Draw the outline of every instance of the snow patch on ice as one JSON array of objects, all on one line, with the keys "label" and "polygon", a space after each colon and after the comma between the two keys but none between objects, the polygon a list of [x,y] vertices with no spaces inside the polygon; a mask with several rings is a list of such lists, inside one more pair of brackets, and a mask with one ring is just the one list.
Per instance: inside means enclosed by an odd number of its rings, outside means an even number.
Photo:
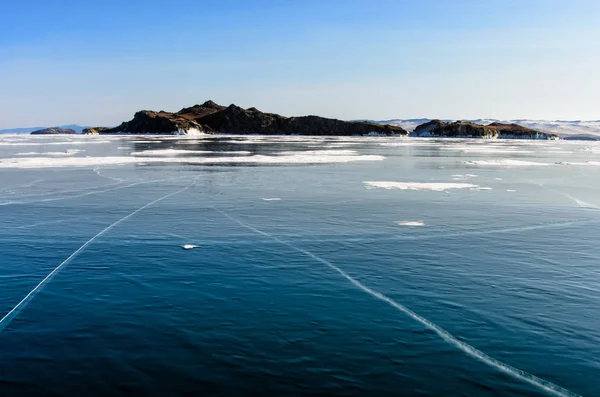
[{"label": "snow patch on ice", "polygon": [[416,227],[419,226],[423,226],[425,225],[423,221],[397,221],[396,224],[400,226],[412,226]]},{"label": "snow patch on ice", "polygon": [[67,150],[60,152],[25,152],[17,153],[14,155],[21,156],[34,156],[39,155],[58,156],[69,156],[73,155],[77,153],[83,152],[86,150],[76,149],[67,149]]},{"label": "snow patch on ice", "polygon": [[152,156],[156,155],[157,156],[170,156],[182,154],[199,154],[214,153],[213,151],[191,150],[167,149],[158,149],[154,150],[147,150],[132,152],[131,155],[138,156],[148,155]]},{"label": "snow patch on ice", "polygon": [[60,142],[50,141],[51,142],[44,141],[30,142],[32,141],[22,142],[10,142],[0,141],[0,146],[35,146],[58,145],[73,145],[92,144],[109,143],[112,141],[106,140],[90,140],[88,141],[58,141]]},{"label": "snow patch on ice", "polygon": [[473,178],[478,177],[478,175],[472,174],[453,174],[452,176],[452,180],[467,180]]},{"label": "snow patch on ice", "polygon": [[525,154],[530,153],[534,153],[530,150],[514,149],[497,147],[489,146],[491,147],[479,146],[453,146],[447,145],[449,146],[440,146],[440,148],[447,150],[456,150],[466,152],[491,153],[523,153]]},{"label": "snow patch on ice", "polygon": [[386,157],[377,155],[316,155],[297,154],[286,156],[282,155],[272,156],[262,155],[223,157],[150,157],[132,156],[80,157],[54,158],[49,157],[25,158],[14,158],[0,159],[0,168],[42,168],[65,167],[84,167],[114,165],[175,163],[196,165],[213,164],[311,164],[344,163],[359,161],[382,161]]},{"label": "snow patch on ice", "polygon": [[379,143],[380,146],[389,147],[399,147],[422,146],[442,146],[439,144],[441,143],[422,140],[411,139],[410,141],[394,142],[387,142]]},{"label": "snow patch on ice", "polygon": [[596,161],[586,161],[584,162],[560,162],[556,163],[559,165],[563,165],[582,166],[600,166],[600,162]]},{"label": "snow patch on ice", "polygon": [[467,183],[447,183],[425,182],[402,182],[380,181],[365,181],[364,183],[368,189],[374,188],[408,190],[420,190],[441,191],[445,191],[449,189],[456,189],[475,188],[480,186]]},{"label": "snow patch on ice", "polygon": [[360,143],[354,142],[335,142],[322,146],[324,147],[331,148],[347,146],[353,146],[358,144]]},{"label": "snow patch on ice", "polygon": [[528,161],[511,159],[501,159],[497,160],[472,160],[462,162],[467,165],[486,166],[507,167],[520,166],[547,166],[552,165],[551,163],[537,162]]},{"label": "snow patch on ice", "polygon": [[354,150],[346,150],[340,149],[338,150],[333,149],[329,150],[319,150],[297,151],[283,151],[276,154],[280,155],[356,155],[358,152]]}]

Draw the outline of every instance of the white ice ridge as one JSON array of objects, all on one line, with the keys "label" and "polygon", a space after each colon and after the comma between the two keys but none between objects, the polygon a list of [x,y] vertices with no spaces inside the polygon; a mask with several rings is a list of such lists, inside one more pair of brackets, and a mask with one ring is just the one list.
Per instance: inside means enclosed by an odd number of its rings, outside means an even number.
[{"label": "white ice ridge", "polygon": [[175,156],[181,154],[210,154],[214,153],[221,154],[237,154],[241,155],[252,154],[248,151],[220,151],[196,150],[174,149],[158,149],[154,150],[146,150],[134,152],[129,153],[134,156],[141,156],[145,155],[156,156]]},{"label": "white ice ridge", "polygon": [[422,140],[418,140],[414,140],[398,142],[385,142],[377,144],[380,146],[391,147],[398,147],[421,146],[440,146],[439,142],[434,142]]},{"label": "white ice ridge", "polygon": [[423,221],[397,221],[396,223],[400,226],[423,226],[425,225]]},{"label": "white ice ridge", "polygon": [[471,178],[478,177],[478,175],[474,174],[453,174],[452,177],[463,178]]},{"label": "white ice ridge", "polygon": [[419,190],[442,191],[453,189],[476,188],[480,186],[467,183],[448,183],[426,182],[402,182],[380,181],[365,181],[364,184],[369,188],[397,189],[402,190]]},{"label": "white ice ridge", "polygon": [[101,173],[99,167],[97,167],[93,169],[93,173],[94,172],[99,176],[103,178],[115,181],[119,183],[124,182],[124,179],[115,177],[107,176]]},{"label": "white ice ridge", "polygon": [[24,185],[12,186],[5,187],[1,189],[0,188],[0,192],[2,192],[7,191],[15,189],[31,187],[41,182],[46,181],[46,179],[38,179],[33,181],[23,184]]},{"label": "white ice ridge", "polygon": [[478,175],[472,174],[453,174],[452,176],[452,180],[467,180],[473,178],[478,177]]},{"label": "white ice ridge", "polygon": [[327,155],[305,154],[300,153],[293,155],[281,155],[271,156],[261,155],[226,157],[146,157],[130,156],[82,157],[56,158],[45,157],[33,158],[16,158],[0,159],[0,168],[44,168],[67,167],[90,167],[112,165],[143,164],[177,163],[196,165],[211,164],[305,164],[332,163],[344,163],[358,161],[379,161],[384,160],[385,156],[375,155]]},{"label": "white ice ridge", "polygon": [[325,149],[321,150],[317,150],[297,151],[283,151],[276,154],[280,155],[356,155],[358,152],[354,150],[338,149]]},{"label": "white ice ridge", "polygon": [[578,199],[570,195],[566,194],[563,193],[563,195],[569,198],[575,202],[579,207],[587,209],[600,209],[600,207],[591,203]]},{"label": "white ice ridge", "polygon": [[47,283],[67,264],[80,253],[86,249],[92,242],[114,227],[143,210],[167,198],[178,194],[190,188],[196,182],[194,181],[185,187],[174,192],[163,196],[141,207],[113,223],[108,226],[91,238],[81,246],[53,270],[41,281],[15,306],[0,320],[0,334],[12,320],[42,288]]},{"label": "white ice ridge", "polygon": [[449,150],[456,150],[466,152],[489,153],[524,153],[522,154],[534,153],[529,150],[516,149],[506,148],[495,146],[488,146],[490,147],[482,146],[460,146],[444,145],[440,145],[440,149]]},{"label": "white ice ridge", "polygon": [[523,160],[507,159],[500,159],[498,160],[476,160],[464,161],[463,164],[471,165],[484,166],[510,167],[517,166],[547,166],[552,165],[551,163],[537,162],[527,161]]},{"label": "white ice ridge", "polygon": [[563,192],[544,185],[545,184],[537,182],[530,180],[527,181],[530,183],[536,185],[546,190],[557,193],[558,194],[568,198],[573,201],[580,207],[586,209],[600,209],[600,207],[590,203],[581,200],[568,194]]},{"label": "white ice ridge", "polygon": [[218,212],[241,226],[246,228],[258,234],[265,236],[307,256],[325,265],[338,273],[345,279],[364,292],[386,303],[409,316],[427,328],[434,332],[449,344],[459,349],[468,355],[482,362],[487,365],[497,369],[514,378],[528,383],[549,394],[562,397],[583,397],[575,393],[558,385],[500,361],[490,356],[465,342],[461,341],[444,329],[401,304],[381,293],[370,288],[351,276],[336,265],[310,252],[268,233],[262,231],[231,216],[223,210],[213,207]]},{"label": "white ice ridge", "polygon": [[77,145],[88,144],[95,143],[93,144],[106,143],[112,142],[108,140],[90,140],[88,141],[60,141],[56,142],[56,141],[47,142],[43,141],[31,142],[4,142],[0,141],[0,146],[35,146],[58,145]]},{"label": "white ice ridge", "polygon": [[162,156],[166,156],[182,154],[202,154],[215,153],[212,151],[193,150],[175,149],[158,149],[154,150],[147,150],[132,152],[131,155],[138,156],[148,155],[152,156],[155,155]]},{"label": "white ice ridge", "polygon": [[600,162],[596,161],[587,161],[583,162],[560,162],[556,164],[563,165],[584,166],[600,166]]},{"label": "white ice ridge", "polygon": [[43,225],[54,224],[69,222],[75,220],[84,219],[88,219],[84,217],[70,217],[72,218],[60,219],[52,221],[44,221],[36,222],[32,224],[23,225],[19,226],[13,226],[3,227],[3,230],[10,229],[26,229]]},{"label": "white ice ridge", "polygon": [[77,149],[67,149],[67,150],[60,152],[26,152],[16,153],[17,156],[33,156],[38,155],[57,156],[70,156],[80,152],[83,152],[85,150]]},{"label": "white ice ridge", "polygon": [[323,137],[295,136],[254,136],[242,135],[238,136],[229,136],[232,138],[238,138],[222,141],[220,141],[224,143],[243,144],[269,144],[280,143],[284,144],[289,143],[318,143],[325,142],[325,139]]},{"label": "white ice ridge", "polygon": [[324,145],[323,146],[323,147],[332,148],[338,147],[349,146],[357,145],[359,143],[355,142],[334,142]]}]

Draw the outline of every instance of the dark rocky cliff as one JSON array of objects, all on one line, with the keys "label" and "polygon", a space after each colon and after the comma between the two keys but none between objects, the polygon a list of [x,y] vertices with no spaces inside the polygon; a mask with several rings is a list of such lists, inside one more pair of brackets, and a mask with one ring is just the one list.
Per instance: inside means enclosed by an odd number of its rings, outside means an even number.
[{"label": "dark rocky cliff", "polygon": [[524,139],[557,139],[557,135],[543,133],[517,124],[506,124],[495,122],[488,125],[484,125],[470,122],[458,121],[450,123],[438,120],[433,120],[416,127],[412,134],[413,136],[424,137],[455,137],[460,138],[464,137],[485,138]]},{"label": "dark rocky cliff", "polygon": [[558,139],[558,135],[545,133],[513,123],[509,124],[494,122],[487,126],[496,130],[498,134],[498,138],[517,139]]},{"label": "dark rocky cliff", "polygon": [[134,133],[152,133],[156,134],[163,133],[179,134],[196,133],[211,132],[210,128],[208,131],[201,125],[197,123],[190,117],[181,116],[176,113],[162,112],[164,111],[157,112],[144,110],[136,113],[131,121],[121,123],[119,126],[113,128],[99,127],[85,129],[83,133],[95,133],[104,134],[125,132]]},{"label": "dark rocky cliff", "polygon": [[316,116],[306,116],[302,117],[294,117],[287,120],[287,126],[289,130],[296,134],[303,135],[367,135],[371,134],[384,135],[408,135],[408,132],[397,126],[386,125],[382,125],[366,122],[349,122],[333,119],[324,118]]},{"label": "dark rocky cliff", "polygon": [[215,131],[222,133],[237,134],[262,134],[266,135],[281,134],[291,134],[295,132],[287,130],[288,120],[286,117],[275,114],[265,113],[253,108],[246,110],[235,105],[229,105],[231,106],[196,119],[197,121],[209,126]]},{"label": "dark rocky cliff", "polygon": [[436,119],[429,121],[419,125],[413,131],[412,135],[417,136],[431,136],[438,133],[439,130],[449,123]]},{"label": "dark rocky cliff", "polygon": [[183,134],[206,133],[253,134],[270,135],[320,135],[345,136],[374,134],[379,135],[408,135],[408,132],[400,127],[363,122],[351,122],[314,116],[296,117],[286,117],[279,115],[260,111],[255,108],[244,109],[235,105],[225,107],[208,100],[201,105],[197,105],[183,109],[176,113],[148,111],[140,111],[136,113],[131,121],[125,122],[114,128],[98,127],[86,129],[85,133],[113,134],[118,133],[162,133]]}]

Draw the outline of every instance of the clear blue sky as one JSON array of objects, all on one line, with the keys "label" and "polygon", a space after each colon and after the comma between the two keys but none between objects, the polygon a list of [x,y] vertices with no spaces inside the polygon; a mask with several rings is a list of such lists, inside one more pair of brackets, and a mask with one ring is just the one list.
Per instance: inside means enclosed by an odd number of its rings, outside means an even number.
[{"label": "clear blue sky", "polygon": [[363,0],[268,0],[160,1],[0,0],[0,128],[66,124],[113,125],[130,118],[136,109],[174,110],[210,99],[226,105],[232,103],[287,115],[314,114],[345,119],[432,118],[493,118],[600,119],[600,0],[561,0]]}]

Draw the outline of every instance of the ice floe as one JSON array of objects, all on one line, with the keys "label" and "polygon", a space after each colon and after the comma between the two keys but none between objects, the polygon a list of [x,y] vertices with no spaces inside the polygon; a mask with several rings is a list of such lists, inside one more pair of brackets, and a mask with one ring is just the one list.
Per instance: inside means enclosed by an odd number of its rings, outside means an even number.
[{"label": "ice floe", "polygon": [[409,226],[418,227],[423,226],[425,225],[423,221],[397,221],[396,224],[400,226]]},{"label": "ice floe", "polygon": [[420,190],[441,191],[445,191],[449,189],[454,189],[477,188],[480,186],[478,185],[467,183],[449,183],[427,182],[402,182],[380,181],[364,181],[367,188],[397,189],[402,190]]},{"label": "ice floe", "polygon": [[472,174],[453,174],[451,179],[454,180],[458,181],[461,180],[469,180],[469,179],[478,177],[478,175]]}]

